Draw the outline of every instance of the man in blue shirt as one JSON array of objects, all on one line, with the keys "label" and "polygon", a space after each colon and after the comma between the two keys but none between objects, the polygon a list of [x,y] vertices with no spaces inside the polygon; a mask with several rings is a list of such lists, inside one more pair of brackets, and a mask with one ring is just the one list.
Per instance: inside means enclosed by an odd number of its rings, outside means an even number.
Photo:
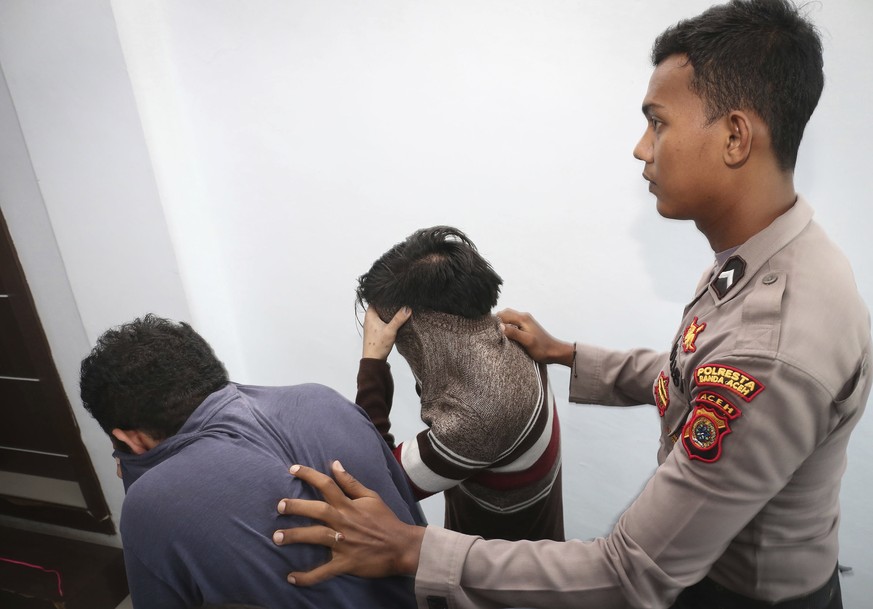
[{"label": "man in blue shirt", "polygon": [[288,473],[288,464],[301,463],[326,472],[332,459],[340,458],[357,477],[378,491],[401,521],[419,524],[422,519],[397,463],[363,411],[329,388],[312,384],[289,387],[258,387],[233,384],[207,342],[188,325],[149,315],[105,332],[82,363],[80,388],[83,404],[112,438],[126,494],[121,517],[121,532],[132,599],[135,608],[185,609],[205,603],[246,603],[270,607],[414,607],[412,580],[400,577],[382,581],[345,577],[308,589],[293,588],[274,574],[317,566],[330,558],[330,550],[315,546],[298,546],[292,555],[272,542],[274,530],[303,524],[300,518],[277,515],[274,505],[282,497],[316,498],[315,493]]}]

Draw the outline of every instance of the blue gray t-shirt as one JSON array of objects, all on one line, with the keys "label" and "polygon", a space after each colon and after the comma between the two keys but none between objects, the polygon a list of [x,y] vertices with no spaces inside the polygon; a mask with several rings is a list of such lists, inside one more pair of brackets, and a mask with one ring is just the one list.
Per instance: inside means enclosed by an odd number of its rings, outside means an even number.
[{"label": "blue gray t-shirt", "polygon": [[287,584],[285,577],[291,570],[307,570],[330,559],[327,548],[305,545],[275,546],[270,537],[275,530],[309,523],[303,518],[278,515],[276,506],[281,497],[320,498],[313,489],[287,473],[289,465],[297,463],[329,473],[332,460],[339,459],[353,476],[380,495],[403,522],[424,523],[398,464],[363,411],[331,389],[313,384],[290,387],[260,387],[231,384],[209,396],[194,412],[178,433],[140,456],[116,452],[121,461],[126,495],[122,511],[121,530],[132,600],[136,609],[185,609],[205,603],[246,603],[268,608],[364,608],[415,607],[412,578],[372,580],[343,576],[307,589]]}]

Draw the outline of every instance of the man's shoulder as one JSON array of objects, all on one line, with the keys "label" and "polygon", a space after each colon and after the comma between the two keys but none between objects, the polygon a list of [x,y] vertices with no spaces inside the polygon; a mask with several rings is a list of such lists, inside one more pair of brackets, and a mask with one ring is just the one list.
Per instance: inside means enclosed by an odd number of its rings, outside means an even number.
[{"label": "man's shoulder", "polygon": [[236,384],[237,389],[241,395],[254,403],[265,405],[272,405],[310,407],[347,405],[349,401],[336,390],[325,385],[317,383],[303,383],[294,385],[282,386],[269,386]]},{"label": "man's shoulder", "polygon": [[767,283],[783,272],[785,283],[781,301],[780,351],[784,356],[819,367],[825,359],[839,353],[850,356],[854,361],[868,344],[870,335],[869,313],[858,289],[850,263],[838,246],[831,241],[817,224],[812,223],[798,239],[772,258],[768,267],[755,286],[756,290],[764,291],[768,289]]},{"label": "man's shoulder", "polygon": [[[215,495],[233,496],[235,488],[250,487],[254,485],[266,487],[276,483],[272,478],[283,479],[287,473],[279,463],[276,453],[266,445],[253,442],[251,432],[240,430],[235,433],[213,433],[207,431],[143,474],[128,488],[124,503],[125,511],[130,506],[137,506],[147,512],[152,511],[169,497],[176,499],[169,502],[174,510],[189,509],[187,499]],[[157,516],[162,515],[163,511],[159,506]],[[201,509],[196,506],[189,506],[193,510]]]},{"label": "man's shoulder", "polygon": [[281,429],[286,429],[291,425],[301,433],[305,429],[316,430],[332,425],[338,428],[355,428],[364,423],[369,423],[369,419],[357,405],[334,389],[318,383],[307,383],[289,386],[278,386],[274,387],[239,385],[238,388],[241,395],[248,404],[255,418],[260,420],[262,424],[279,426],[280,433],[285,434]]},{"label": "man's shoulder", "polygon": [[[870,344],[869,314],[857,288],[849,261],[817,224],[811,223],[795,239],[773,254],[756,270],[736,298],[717,307],[713,314],[700,319],[706,323],[696,331],[706,330],[695,344],[699,349],[696,360],[705,359],[703,370],[713,363],[727,364],[733,361],[763,376],[759,380],[766,384],[768,378],[789,365],[810,386],[819,386],[835,396],[857,370]],[[721,331],[718,340],[714,340],[718,327]],[[711,354],[707,348],[708,343],[714,346]]]}]

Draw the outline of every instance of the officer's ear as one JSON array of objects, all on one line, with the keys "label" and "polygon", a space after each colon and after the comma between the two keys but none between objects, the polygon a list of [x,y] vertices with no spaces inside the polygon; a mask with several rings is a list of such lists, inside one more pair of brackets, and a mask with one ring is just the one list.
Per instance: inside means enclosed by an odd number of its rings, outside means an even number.
[{"label": "officer's ear", "polygon": [[764,126],[762,122],[753,120],[749,114],[743,111],[732,111],[723,119],[726,129],[725,142],[723,152],[723,160],[728,167],[737,168],[743,165],[748,159],[751,153],[754,138],[764,134],[759,133]]}]

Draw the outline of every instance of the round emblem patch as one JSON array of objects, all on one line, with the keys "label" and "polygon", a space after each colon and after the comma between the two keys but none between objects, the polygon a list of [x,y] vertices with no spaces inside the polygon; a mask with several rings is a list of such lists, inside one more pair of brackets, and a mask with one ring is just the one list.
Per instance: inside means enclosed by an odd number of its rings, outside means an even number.
[{"label": "round emblem patch", "polygon": [[683,445],[690,459],[697,459],[709,463],[717,461],[721,455],[722,445],[725,435],[732,433],[727,420],[698,401],[693,414],[687,421],[682,431],[681,437]]},{"label": "round emblem patch", "polygon": [[699,449],[704,450],[711,448],[715,444],[718,435],[718,431],[712,420],[706,416],[699,416],[692,422],[690,438],[692,443]]}]

